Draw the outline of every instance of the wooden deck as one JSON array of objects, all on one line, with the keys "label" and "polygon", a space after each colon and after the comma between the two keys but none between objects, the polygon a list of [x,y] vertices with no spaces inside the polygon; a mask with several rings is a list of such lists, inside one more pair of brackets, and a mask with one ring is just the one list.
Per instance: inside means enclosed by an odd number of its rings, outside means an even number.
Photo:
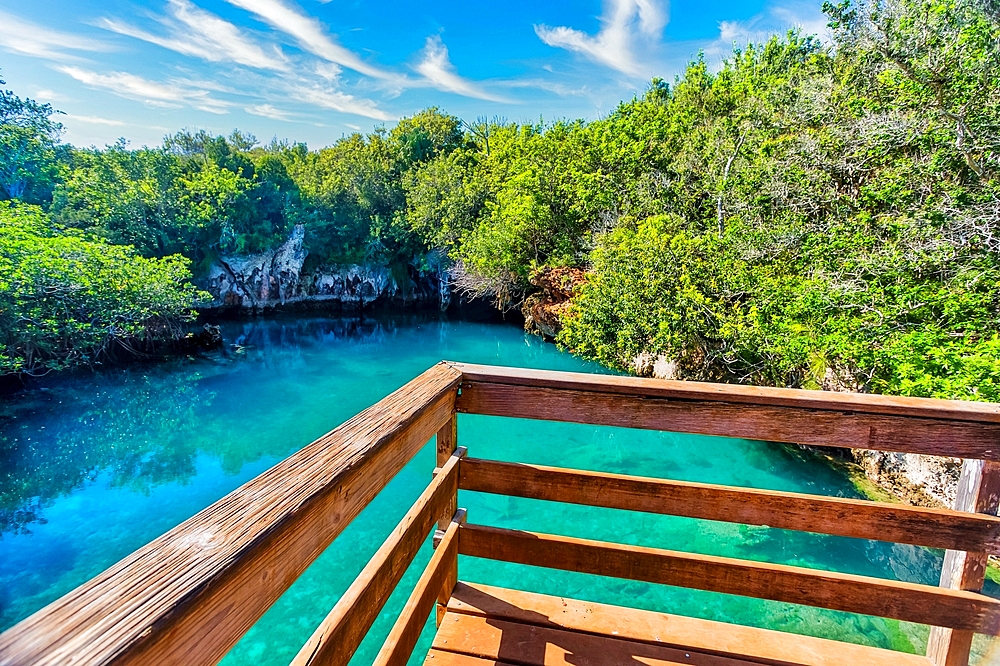
[{"label": "wooden deck", "polygon": [[[426,663],[435,665],[762,664],[829,666],[840,664],[966,666],[974,633],[1000,636],[1000,600],[981,594],[988,555],[1000,553],[1000,405],[548,372],[442,362],[358,415],[55,602],[0,635],[0,666],[120,666],[138,664],[209,666],[218,662],[421,448],[435,439],[438,463],[431,482],[291,662],[295,666],[347,666],[423,543],[433,534],[434,551],[376,659],[376,666],[405,666],[430,615],[440,624]],[[951,510],[476,459],[458,445],[458,415],[467,413],[672,431],[793,443],[963,457],[957,502]],[[477,523],[457,503],[460,490],[909,544],[946,551],[939,585],[926,585],[794,566],[521,531]],[[729,624],[459,583],[459,555],[764,599],[919,623],[931,627],[926,657]]]},{"label": "wooden deck", "polygon": [[701,666],[773,665],[792,666],[841,666],[848,664],[872,666],[932,666],[927,657],[762,629],[648,611],[460,582],[454,589],[424,665],[429,666],[485,666],[504,663],[514,666],[651,666],[682,664]]}]

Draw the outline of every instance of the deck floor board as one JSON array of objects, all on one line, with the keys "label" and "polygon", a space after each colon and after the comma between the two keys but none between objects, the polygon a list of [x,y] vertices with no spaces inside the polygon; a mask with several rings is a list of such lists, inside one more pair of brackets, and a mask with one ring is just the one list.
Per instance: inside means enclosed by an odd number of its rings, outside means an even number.
[{"label": "deck floor board", "polygon": [[626,665],[669,666],[675,664],[693,664],[699,666],[735,666],[768,664],[775,666],[832,666],[836,664],[864,664],[872,666],[931,666],[927,657],[769,630],[474,584],[459,583],[454,591],[425,662],[426,666],[599,666]]}]

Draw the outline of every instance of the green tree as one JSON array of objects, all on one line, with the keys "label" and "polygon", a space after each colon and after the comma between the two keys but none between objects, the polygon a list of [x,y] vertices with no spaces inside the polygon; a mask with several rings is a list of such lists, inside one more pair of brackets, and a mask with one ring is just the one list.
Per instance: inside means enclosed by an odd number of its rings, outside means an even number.
[{"label": "green tree", "polygon": [[[57,113],[49,104],[41,104],[28,98],[22,99],[9,90],[0,90],[0,194],[9,199],[44,200],[51,188],[51,182],[54,175],[55,149],[62,126],[51,118]],[[0,78],[0,86],[7,84]]]},{"label": "green tree", "polygon": [[96,364],[121,349],[132,349],[175,338],[182,333],[181,325],[193,317],[193,306],[205,295],[189,284],[189,261],[178,255],[157,259],[141,258],[129,246],[116,246],[88,239],[76,231],[58,229],[39,207],[3,201],[0,205],[0,332],[0,374],[17,373],[39,374],[77,364]]}]

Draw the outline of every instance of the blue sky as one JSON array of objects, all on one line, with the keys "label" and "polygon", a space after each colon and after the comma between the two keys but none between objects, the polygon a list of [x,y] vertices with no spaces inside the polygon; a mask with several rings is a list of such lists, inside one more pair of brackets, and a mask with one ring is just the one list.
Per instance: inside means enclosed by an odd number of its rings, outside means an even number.
[{"label": "blue sky", "polygon": [[601,116],[642,90],[653,75],[671,80],[700,49],[715,66],[733,47],[795,26],[823,36],[826,31],[819,0],[601,0],[574,2],[511,0],[483,3],[449,1],[375,0],[0,0],[0,71],[15,93],[51,103],[63,112],[64,140],[79,145],[104,145],[124,136],[133,146],[159,144],[164,134],[184,127],[228,134],[235,127],[266,141],[276,136],[320,148],[353,131],[367,132],[431,105],[467,119],[496,116],[517,121]]}]

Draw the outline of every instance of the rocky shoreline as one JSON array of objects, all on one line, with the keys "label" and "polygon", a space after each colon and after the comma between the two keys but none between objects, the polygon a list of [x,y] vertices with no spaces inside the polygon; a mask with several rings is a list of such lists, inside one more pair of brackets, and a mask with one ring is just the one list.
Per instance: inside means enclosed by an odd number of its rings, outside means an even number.
[{"label": "rocky shoreline", "polygon": [[381,264],[323,266],[310,270],[305,269],[308,252],[304,245],[304,226],[295,226],[287,241],[275,249],[257,254],[241,256],[222,256],[213,262],[206,277],[197,282],[213,299],[199,309],[210,312],[225,310],[254,314],[297,307],[321,307],[346,311],[359,311],[374,304],[398,307],[423,306],[437,306],[444,310],[450,305],[452,295],[444,256],[436,252],[414,257],[406,265],[392,266]]}]

